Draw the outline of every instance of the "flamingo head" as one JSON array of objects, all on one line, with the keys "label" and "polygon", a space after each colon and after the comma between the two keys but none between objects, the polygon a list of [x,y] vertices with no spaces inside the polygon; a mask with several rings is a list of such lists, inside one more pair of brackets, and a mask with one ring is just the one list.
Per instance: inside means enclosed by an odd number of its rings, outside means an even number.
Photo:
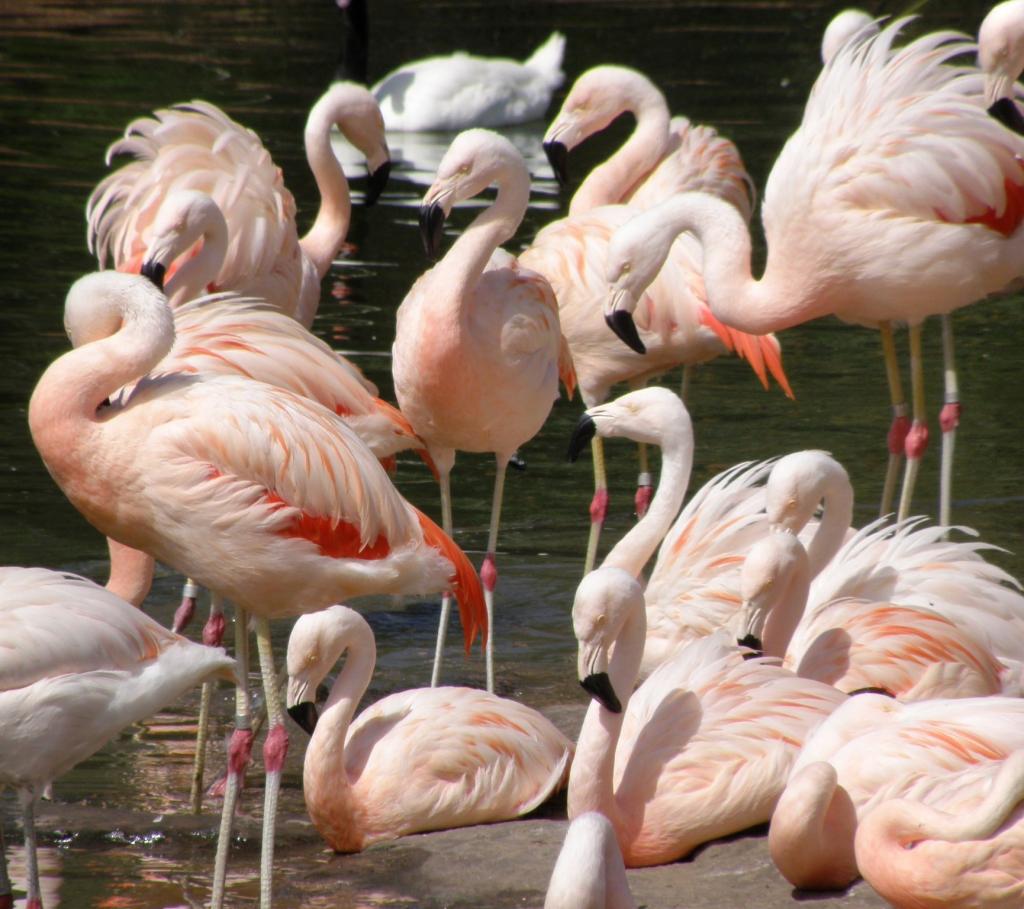
[{"label": "flamingo head", "polygon": [[1003,99],[1012,99],[1015,93],[1014,84],[1024,68],[1024,0],[1008,0],[992,8],[983,21],[978,36],[978,64],[985,74],[985,102],[990,106]]},{"label": "flamingo head", "polygon": [[673,434],[680,436],[680,441],[693,431],[688,412],[678,395],[664,387],[652,386],[628,393],[610,402],[589,408],[582,416],[570,440],[569,457],[574,461],[588,442],[596,435],[606,438],[622,438],[663,447]]},{"label": "flamingo head", "polygon": [[198,242],[216,236],[219,244],[227,242],[228,227],[221,209],[212,197],[202,191],[183,189],[169,193],[161,205],[149,231],[149,239],[140,270],[141,274],[151,280],[158,289],[164,290],[164,280],[173,263]]},{"label": "flamingo head", "polygon": [[[791,534],[776,532],[763,537],[749,550],[742,568],[740,590],[742,601],[737,632],[739,643],[756,651],[768,652],[762,643],[770,617],[784,602],[789,592],[787,583],[795,571],[806,566],[806,553],[798,539]],[[798,607],[802,613],[804,604],[799,602]],[[782,652],[768,655],[783,656]]]}]

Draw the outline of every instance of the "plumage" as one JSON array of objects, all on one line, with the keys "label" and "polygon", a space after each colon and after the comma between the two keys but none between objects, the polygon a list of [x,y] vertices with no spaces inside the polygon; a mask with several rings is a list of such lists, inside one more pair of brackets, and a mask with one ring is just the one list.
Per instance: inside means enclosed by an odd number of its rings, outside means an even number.
[{"label": "plumage", "polygon": [[611,822],[599,812],[584,812],[569,824],[564,842],[552,873],[545,899],[544,909],[637,909],[630,892],[623,861]]}]

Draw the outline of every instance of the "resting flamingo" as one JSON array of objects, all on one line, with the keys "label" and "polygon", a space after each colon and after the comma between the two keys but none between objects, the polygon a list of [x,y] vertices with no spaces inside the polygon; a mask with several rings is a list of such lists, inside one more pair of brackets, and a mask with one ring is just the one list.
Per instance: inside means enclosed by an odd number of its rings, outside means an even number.
[{"label": "resting flamingo", "polygon": [[1016,100],[1019,89],[1016,83],[1024,68],[1024,2],[1020,0],[1006,0],[992,8],[981,24],[978,35],[978,63],[985,75],[985,102],[990,113],[1018,134],[1024,134],[1024,121]]},{"label": "resting flamingo", "polygon": [[623,861],[611,822],[602,814],[596,811],[582,813],[569,824],[563,845],[553,870],[546,895],[543,909],[636,909],[636,904],[630,892]]},{"label": "resting flamingo", "polygon": [[[571,360],[560,330],[557,305],[548,282],[499,248],[512,237],[527,208],[530,180],[522,156],[507,139],[487,130],[468,130],[455,137],[421,203],[420,219],[428,252],[437,253],[443,224],[455,204],[474,197],[495,182],[499,195],[466,229],[441,260],[417,279],[398,310],[392,367],[396,397],[414,430],[425,442],[440,476],[443,525],[450,534],[452,526],[450,478],[456,451],[495,452],[496,470],[486,554],[481,570],[489,617],[493,616],[494,590],[497,582],[496,547],[506,466],[514,453],[540,430],[557,396],[560,375],[571,396],[575,380]],[[446,633],[448,601],[444,600],[431,684],[438,684]],[[494,691],[493,634],[488,640],[486,655],[487,690]]]},{"label": "resting flamingo", "polygon": [[[808,101],[801,126],[782,149],[769,178],[762,208],[768,249],[764,275],[757,281],[750,276],[750,231],[732,207],[706,194],[682,194],[643,214],[619,231],[608,254],[605,314],[620,326],[626,325],[643,289],[655,277],[677,233],[692,230],[702,244],[708,304],[718,320],[752,333],[779,330],[828,314],[881,329],[889,377],[898,375],[890,325],[894,319],[909,322],[914,420],[905,438],[907,464],[898,517],[908,517],[918,465],[927,441],[921,363],[921,324],[928,315],[946,313],[1003,289],[1020,274],[1024,253],[1024,171],[1019,164],[1024,142],[985,114],[977,72],[945,64],[973,47],[951,32],[926,35],[895,51],[892,47],[906,21],[901,19],[871,38],[845,44],[822,70]],[[897,420],[892,431],[902,436],[905,420]]]},{"label": "resting flamingo", "polygon": [[[348,82],[331,86],[311,109],[305,129],[306,155],[320,194],[320,207],[312,228],[300,239],[297,233],[295,200],[258,136],[208,102],[196,101],[157,111],[154,118],[139,118],[128,125],[124,137],[107,150],[108,163],[115,155],[132,154],[136,159],[103,179],[90,196],[86,211],[90,251],[95,251],[102,269],[110,258],[117,270],[138,271],[150,235],[149,229],[167,193],[179,188],[206,191],[224,212],[229,227],[230,245],[211,290],[233,290],[262,297],[309,327],[319,305],[321,281],[345,239],[352,211],[347,180],[329,142],[333,124],[366,156],[371,178],[366,200],[373,201],[386,183],[390,163],[379,107],[365,88]],[[178,299],[172,273],[169,291]]]},{"label": "resting flamingo", "polygon": [[[703,842],[767,820],[806,734],[846,697],[834,688],[812,680],[801,680],[767,660],[747,660],[722,632],[695,641],[664,662],[633,692],[645,640],[646,625],[643,592],[635,570],[637,554],[654,549],[649,537],[659,511],[673,506],[671,491],[659,484],[648,513],[611,550],[600,567],[588,574],[577,588],[572,619],[579,644],[578,673],[582,686],[593,695],[579,736],[569,784],[569,817],[597,810],[611,819],[627,866],[659,864],[679,858]],[[571,446],[578,450],[593,430],[656,443],[667,435],[687,435],[689,419],[680,419],[677,396],[664,389],[650,387],[588,410]],[[682,458],[686,446],[663,443],[663,463]]]},{"label": "resting flamingo", "polygon": [[[906,795],[938,807],[959,805],[968,809],[981,791],[986,773],[993,765],[1024,746],[1024,701],[1018,698],[992,696],[951,700],[941,699],[902,703],[882,695],[863,693],[851,698],[826,719],[807,740],[772,816],[768,842],[773,862],[794,886],[812,889],[845,889],[858,875],[853,843],[858,824],[886,799]],[[953,785],[953,774],[965,774]]]},{"label": "resting flamingo", "polygon": [[946,806],[938,808],[907,798],[886,800],[867,815],[858,828],[855,844],[858,866],[869,884],[896,909],[967,909],[977,907],[1012,909],[1024,903],[1024,750],[1016,751],[1000,764],[987,768],[992,783],[989,792],[972,808]]},{"label": "resting flamingo", "polygon": [[[332,849],[338,852],[357,852],[375,843],[417,832],[513,819],[534,809],[566,784],[573,744],[540,713],[512,700],[467,687],[420,688],[396,692],[368,706],[353,723],[354,713],[372,677],[376,658],[374,635],[367,621],[348,607],[337,605],[299,618],[289,637],[287,662],[289,678],[287,700],[289,713],[312,734],[304,759],[303,792],[311,820]],[[313,702],[316,688],[344,654],[347,658],[319,716]]]},{"label": "resting flamingo", "polygon": [[444,532],[399,496],[374,455],[336,415],[316,403],[265,383],[225,375],[201,379],[177,373],[147,379],[120,397],[117,391],[152,370],[173,343],[173,317],[166,299],[145,277],[106,272],[85,276],[69,290],[64,321],[76,348],[52,363],[38,383],[29,404],[29,429],[49,471],[69,499],[99,531],[191,576],[237,605],[236,646],[243,668],[236,709],[239,720],[229,751],[229,770],[214,879],[214,906],[222,904],[230,828],[239,780],[252,744],[245,671],[246,611],[254,614],[270,727],[263,751],[267,777],[261,869],[261,904],[269,907],[276,800],[287,742],[270,641],[269,619],[318,610],[344,597],[375,593],[427,593],[453,588],[461,606],[467,645],[486,624],[478,578],[467,558]]},{"label": "resting flamingo", "polygon": [[[52,781],[101,748],[123,728],[150,715],[180,697],[187,690],[210,677],[235,678],[234,662],[221,650],[195,644],[166,629],[117,596],[86,579],[67,573],[41,568],[2,567],[0,573],[0,653],[0,789],[14,787],[21,805],[27,862],[27,905],[42,908],[36,852],[35,803]],[[5,857],[0,849],[0,903],[12,906]]]}]

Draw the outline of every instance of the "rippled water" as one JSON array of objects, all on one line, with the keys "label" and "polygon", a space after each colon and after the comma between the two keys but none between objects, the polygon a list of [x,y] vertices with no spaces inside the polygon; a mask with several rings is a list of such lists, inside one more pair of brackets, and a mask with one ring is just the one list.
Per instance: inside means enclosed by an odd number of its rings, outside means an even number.
[{"label": "rippled water", "polygon": [[[106,173],[103,152],[130,119],[169,103],[204,97],[258,131],[282,168],[307,224],[317,204],[299,141],[307,109],[336,71],[343,23],[330,0],[233,3],[204,1],[121,4],[42,2],[0,5],[0,165],[0,289],[0,421],[0,546],[5,562],[69,568],[102,580],[106,570],[104,542],[64,500],[43,469],[27,433],[27,397],[45,366],[67,347],[60,322],[64,295],[72,280],[94,267],[85,247],[84,202],[92,186]],[[716,125],[738,143],[759,186],[799,115],[817,68],[818,36],[837,4],[750,2],[386,2],[371,3],[370,73],[377,77],[405,59],[460,48],[491,54],[526,55],[555,27],[566,33],[568,79],[597,62],[619,62],[642,68],[665,90],[673,110]],[[133,817],[176,813],[189,776],[190,701],[125,735],[59,782],[44,830],[44,869],[63,906],[158,906],[203,899],[211,856],[200,831],[136,842]],[[690,401],[698,439],[694,485],[734,462],[809,447],[827,448],[847,465],[859,495],[858,521],[873,515],[884,467],[887,397],[876,335],[827,319],[784,333],[785,363],[798,400],[761,390],[743,363],[724,359],[699,370]],[[496,639],[500,688],[541,706],[577,700],[569,610],[583,555],[591,481],[588,463],[566,464],[564,447],[581,405],[561,400],[541,434],[521,451],[528,468],[509,474],[500,544]],[[964,410],[957,456],[955,517],[1007,551],[993,557],[1016,574],[1024,574],[1020,545],[1024,522],[1020,484],[1024,463],[1019,437],[1020,300],[1011,298],[975,306],[956,317]],[[398,161],[380,204],[355,211],[348,254],[331,269],[315,331],[351,355],[390,398],[390,348],[396,307],[424,265],[415,208],[450,137],[396,135],[390,143]],[[369,697],[427,682],[437,604],[383,600],[367,605],[378,638],[379,666]],[[492,463],[486,456],[460,455],[453,478],[457,538],[477,561],[486,540]],[[517,242],[521,246],[564,205],[538,147],[544,124],[513,131],[534,172],[534,200]],[[606,540],[628,528],[636,467],[631,446],[611,445],[612,513]],[[935,1],[926,5],[927,25],[975,29],[989,3]],[[417,461],[402,460],[397,481],[412,501],[436,514],[436,488]],[[571,159],[577,178],[625,137],[629,124],[620,123]],[[169,572],[159,578],[146,609],[167,621],[179,596],[178,580]],[[938,330],[926,337],[930,407],[937,412],[941,386]],[[480,684],[482,661],[461,659],[453,646],[447,679]],[[934,511],[937,457],[930,456],[922,471],[918,511]],[[286,778],[285,809],[301,816],[297,759]],[[457,229],[476,211],[468,205],[451,219]],[[117,834],[118,811],[134,832]],[[349,169],[358,191],[360,167]]]}]

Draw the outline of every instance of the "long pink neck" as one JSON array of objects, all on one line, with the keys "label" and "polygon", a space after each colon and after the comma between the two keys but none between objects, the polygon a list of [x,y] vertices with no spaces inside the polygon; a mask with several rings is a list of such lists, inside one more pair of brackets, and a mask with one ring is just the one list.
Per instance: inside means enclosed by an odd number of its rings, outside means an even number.
[{"label": "long pink neck", "polygon": [[598,811],[610,819],[617,830],[620,842],[629,838],[632,825],[629,814],[615,798],[614,783],[615,753],[629,699],[638,674],[646,635],[646,617],[644,609],[636,609],[628,616],[616,641],[608,666],[608,675],[613,689],[620,697],[622,713],[612,713],[595,700],[590,703],[579,735],[568,786],[568,812],[571,819],[587,811]]},{"label": "long pink neck", "polygon": [[155,563],[153,557],[148,554],[124,545],[108,537],[107,541],[110,558],[110,573],[106,588],[137,607],[141,606],[151,587]]},{"label": "long pink neck", "polygon": [[224,262],[228,247],[228,234],[226,222],[218,209],[217,216],[204,221],[200,237],[182,237],[183,249],[188,250],[198,238],[202,240],[202,245],[194,256],[184,261],[167,281],[164,290],[172,307],[177,307],[207,292],[208,287],[215,283]]},{"label": "long pink neck", "polygon": [[311,111],[305,131],[305,144],[307,159],[320,195],[320,206],[314,223],[309,232],[299,240],[303,252],[314,264],[319,280],[324,277],[347,236],[351,215],[351,202],[348,184],[342,168],[331,147],[330,134],[334,120],[329,105],[318,102]]},{"label": "long pink neck", "polygon": [[651,85],[647,92],[634,91],[624,100],[623,111],[634,113],[637,125],[629,138],[608,160],[594,168],[579,186],[570,203],[569,215],[580,214],[597,207],[626,201],[635,189],[659,163],[669,147],[669,112],[663,96]]},{"label": "long pink neck", "polygon": [[777,579],[772,591],[773,602],[765,624],[762,641],[765,656],[784,657],[791,639],[805,611],[810,588],[811,578],[808,561],[802,545],[796,537],[781,534],[776,538],[778,543],[792,545],[794,552],[785,576]]},{"label": "long pink neck", "polygon": [[345,742],[354,713],[372,677],[376,657],[375,642],[369,626],[359,626],[349,639],[349,652],[343,669],[335,681],[307,748],[304,761],[303,784],[307,808],[315,826],[334,849],[344,852],[356,851],[363,848],[364,833],[358,804],[353,794],[345,765]]}]

